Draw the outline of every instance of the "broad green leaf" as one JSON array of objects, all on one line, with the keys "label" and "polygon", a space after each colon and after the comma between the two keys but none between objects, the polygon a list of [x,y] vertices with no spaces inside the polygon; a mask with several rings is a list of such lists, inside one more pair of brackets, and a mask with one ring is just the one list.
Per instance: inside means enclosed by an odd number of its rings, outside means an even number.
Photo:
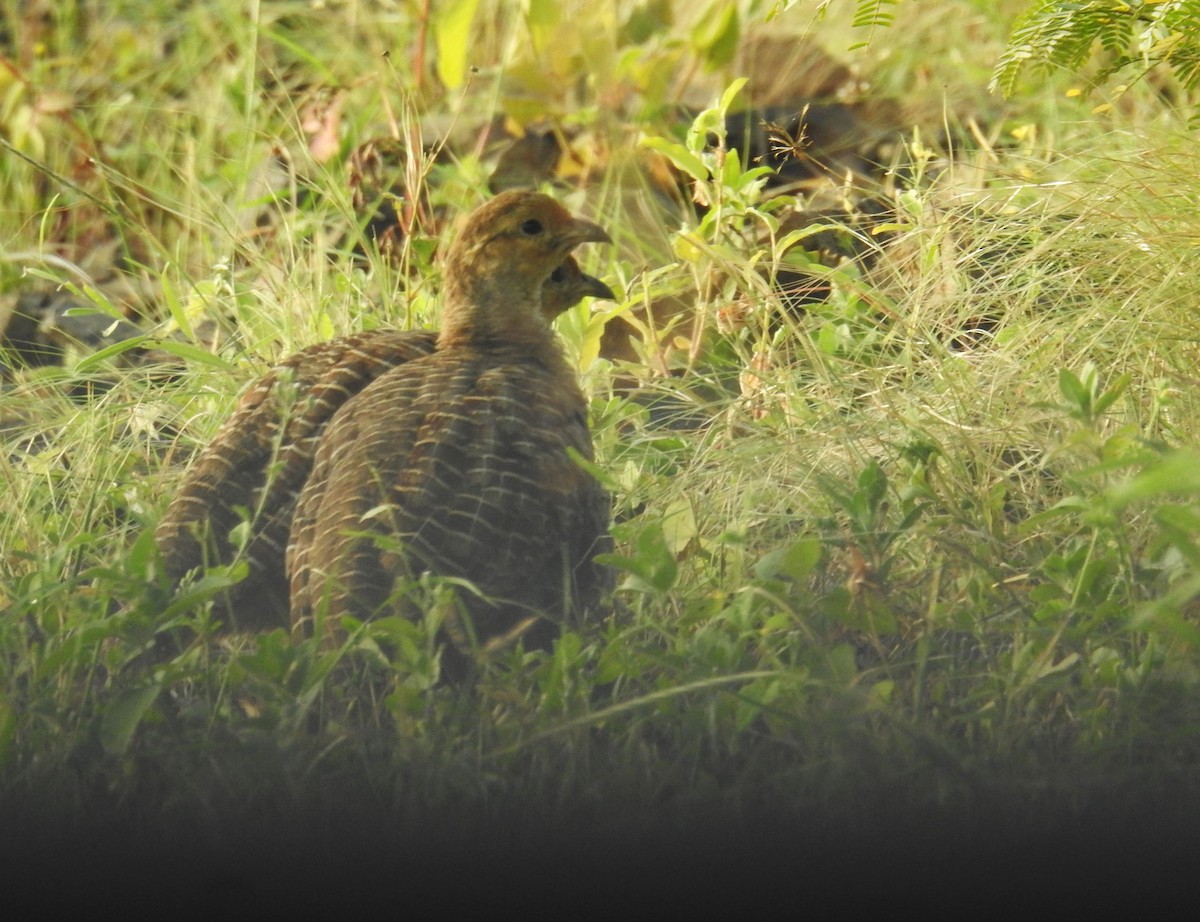
[{"label": "broad green leaf", "polygon": [[654,137],[648,137],[641,140],[639,145],[656,151],[664,155],[679,169],[698,181],[703,183],[709,179],[709,169],[701,159],[682,145],[662,138]]},{"label": "broad green leaf", "polygon": [[455,0],[443,7],[433,22],[437,52],[437,75],[447,89],[457,89],[465,82],[471,28],[478,5],[478,0]]},{"label": "broad green leaf", "polygon": [[637,537],[634,556],[628,557],[616,554],[597,555],[596,560],[600,564],[612,566],[629,574],[625,586],[642,592],[667,593],[675,584],[678,574],[678,567],[673,553],[668,548],[662,525],[655,523],[642,529]]},{"label": "broad green leaf", "polygon": [[599,356],[601,341],[607,324],[616,317],[628,314],[633,305],[633,301],[618,301],[617,305],[610,309],[596,311],[589,316],[580,340],[579,351],[579,366],[581,370],[589,369]]},{"label": "broad green leaf", "polygon": [[1090,405],[1090,396],[1078,377],[1071,371],[1065,368],[1060,370],[1058,380],[1060,392],[1066,401],[1073,406],[1084,408]]},{"label": "broad green leaf", "polygon": [[736,52],[740,36],[740,19],[737,4],[724,2],[713,2],[691,32],[691,43],[703,59],[706,69],[713,71],[729,63]]},{"label": "broad green leaf", "polygon": [[108,754],[119,756],[125,753],[139,724],[160,693],[161,687],[157,682],[143,687],[126,690],[109,703],[101,722],[100,735],[102,745]]},{"label": "broad green leaf", "polygon": [[1132,381],[1129,373],[1122,373],[1107,390],[1096,399],[1094,411],[1096,415],[1104,413],[1124,392]]},{"label": "broad green leaf", "polygon": [[192,582],[186,584],[178,590],[172,602],[164,608],[161,614],[165,621],[202,604],[245,579],[249,571],[249,565],[243,560],[226,567],[214,567],[205,571],[204,575]]},{"label": "broad green leaf", "polygon": [[783,577],[793,580],[799,580],[810,574],[819,561],[822,553],[822,546],[820,540],[813,538],[803,538],[768,552],[755,565],[755,574],[760,578],[768,579],[778,577]]},{"label": "broad green leaf", "polygon": [[700,262],[704,254],[704,250],[693,235],[686,233],[679,233],[672,238],[672,250],[675,256],[686,263],[695,264]]},{"label": "broad green leaf", "polygon": [[829,668],[830,679],[848,685],[855,681],[858,675],[857,655],[853,646],[849,644],[843,643],[832,648],[827,654],[826,661]]},{"label": "broad green leaf", "polygon": [[719,109],[722,115],[727,114],[734,100],[748,82],[748,77],[740,77],[733,80],[727,87],[722,94],[719,105]]},{"label": "broad green leaf", "polygon": [[526,24],[536,48],[540,51],[547,48],[555,39],[557,28],[561,22],[563,14],[563,9],[560,0],[527,0]]},{"label": "broad green leaf", "polygon": [[1138,501],[1182,495],[1200,496],[1200,457],[1192,450],[1180,450],[1165,456],[1162,460],[1150,465],[1139,474],[1126,482],[1112,488],[1109,494],[1110,501],[1118,509]]},{"label": "broad green leaf", "polygon": [[1183,610],[1200,594],[1200,576],[1193,575],[1171,589],[1170,598],[1154,600],[1137,605],[1129,622],[1130,629],[1141,631],[1157,630],[1169,635],[1194,649],[1200,648],[1200,630],[1183,614]]},{"label": "broad green leaf", "polygon": [[144,579],[149,579],[151,565],[157,558],[157,545],[155,541],[153,529],[147,528],[142,530],[126,553],[125,560],[126,567],[130,573]]},{"label": "broad green leaf", "polygon": [[674,554],[680,554],[698,533],[694,512],[691,503],[684,497],[669,504],[664,512],[662,528],[666,546]]},{"label": "broad green leaf", "polygon": [[735,149],[728,149],[725,154],[721,170],[721,180],[723,184],[732,188],[739,188],[742,175],[742,170],[739,152]]},{"label": "broad green leaf", "polygon": [[886,493],[888,483],[886,475],[878,462],[872,461],[859,473],[857,497],[861,503],[861,512],[866,513],[874,513],[878,508],[881,501]]},{"label": "broad green leaf", "polygon": [[336,331],[332,320],[327,313],[322,312],[317,319],[316,330],[321,339],[331,339],[335,337]]}]

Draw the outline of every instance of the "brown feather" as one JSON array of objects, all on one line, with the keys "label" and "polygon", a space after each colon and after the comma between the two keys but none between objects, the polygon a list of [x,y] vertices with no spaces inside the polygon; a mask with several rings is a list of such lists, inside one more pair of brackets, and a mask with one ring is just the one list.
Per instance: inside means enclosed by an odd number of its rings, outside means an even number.
[{"label": "brown feather", "polygon": [[[239,524],[250,524],[243,555],[250,567],[249,575],[231,591],[221,608],[224,615],[243,628],[285,624],[288,592],[284,557],[297,497],[311,469],[319,435],[339,407],[388,370],[433,352],[438,338],[434,331],[375,330],[351,335],[309,347],[285,360],[247,391],[236,410],[193,465],[155,532],[165,570],[174,582],[197,567],[232,563],[242,555],[230,535]],[[542,312],[550,320],[587,296],[613,298],[612,292],[596,278],[583,274],[570,256],[547,279],[542,290]]]},{"label": "brown feather", "polygon": [[[293,626],[308,630],[314,615],[370,617],[385,610],[415,613],[393,593],[424,573],[469,580],[485,597],[459,593],[460,607],[472,620],[471,632],[484,639],[507,634],[535,614],[560,619],[594,605],[606,587],[607,573],[592,558],[608,547],[609,498],[599,483],[571,457],[593,458],[583,393],[538,305],[542,282],[579,242],[608,239],[597,226],[573,218],[546,195],[511,191],[495,198],[474,214],[449,255],[443,324],[436,351],[385,373],[337,411],[321,438],[312,472],[299,498],[288,550]],[[461,647],[465,635],[451,631]]]}]

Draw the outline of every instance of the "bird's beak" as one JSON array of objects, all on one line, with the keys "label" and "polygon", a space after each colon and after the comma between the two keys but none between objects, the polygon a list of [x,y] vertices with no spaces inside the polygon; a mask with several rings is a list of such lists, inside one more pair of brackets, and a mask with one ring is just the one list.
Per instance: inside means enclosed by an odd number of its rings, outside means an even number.
[{"label": "bird's beak", "polygon": [[605,230],[595,223],[579,218],[574,218],[567,227],[562,235],[563,242],[571,247],[587,242],[612,243],[611,238]]},{"label": "bird's beak", "polygon": [[581,277],[583,295],[606,300],[614,301],[618,300],[614,292],[602,281],[596,277],[583,273]]}]

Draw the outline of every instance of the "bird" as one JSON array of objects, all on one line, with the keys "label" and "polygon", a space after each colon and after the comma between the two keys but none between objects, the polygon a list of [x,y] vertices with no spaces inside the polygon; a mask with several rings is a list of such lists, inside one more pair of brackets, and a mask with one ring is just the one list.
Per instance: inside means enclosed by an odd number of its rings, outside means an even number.
[{"label": "bird", "polygon": [[[437,331],[378,329],[354,333],[310,346],[284,359],[246,391],[235,411],[194,462],[158,524],[155,535],[162,567],[171,585],[178,585],[188,572],[204,566],[228,565],[245,558],[249,573],[216,603],[228,627],[249,630],[288,626],[288,589],[285,571],[285,552],[297,497],[309,474],[320,433],[340,406],[389,369],[431,354],[437,346]],[[586,297],[615,299],[613,291],[599,279],[582,272],[574,257],[568,256],[549,275],[541,290],[541,311],[548,322]]]},{"label": "bird", "polygon": [[526,635],[533,646],[547,646],[561,623],[594,612],[610,586],[610,572],[596,557],[610,550],[610,496],[587,467],[594,458],[585,397],[540,306],[544,278],[580,243],[612,241],[599,225],[573,216],[546,194],[514,189],[495,196],[474,212],[448,253],[441,328],[434,351],[387,371],[345,403],[322,432],[311,472],[299,496],[287,551],[292,631],[302,635],[335,629],[344,615],[365,620],[388,612],[416,618],[424,612],[419,589],[427,573],[458,589],[444,612],[442,650],[461,660]]}]

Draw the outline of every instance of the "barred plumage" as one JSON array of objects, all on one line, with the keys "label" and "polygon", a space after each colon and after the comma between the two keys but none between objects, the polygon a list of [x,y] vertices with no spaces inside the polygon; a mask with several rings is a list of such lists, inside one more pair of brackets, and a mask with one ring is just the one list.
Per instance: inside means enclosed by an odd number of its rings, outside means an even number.
[{"label": "barred plumage", "polygon": [[[251,569],[224,601],[221,613],[240,627],[249,628],[287,624],[288,592],[284,560],[296,499],[309,474],[319,436],[337,409],[386,371],[435,351],[437,332],[377,330],[353,334],[309,347],[283,361],[247,391],[234,413],[195,462],[155,531],[166,575],[176,582],[195,567],[230,563],[244,555]],[[548,278],[542,289],[542,311],[549,320],[587,296],[613,298],[612,292],[601,281],[583,273],[570,256]],[[238,525],[249,527],[236,541]]]},{"label": "barred plumage", "polygon": [[472,634],[484,640],[512,633],[546,615],[555,621],[592,606],[604,590],[608,574],[592,558],[608,548],[609,497],[577,458],[593,458],[584,397],[550,326],[536,308],[542,278],[580,242],[609,240],[599,226],[573,218],[544,194],[512,191],[498,196],[474,214],[449,255],[443,326],[436,351],[383,374],[337,412],[321,437],[314,466],[299,498],[288,550],[293,626],[306,630],[315,615],[370,617],[384,610],[413,614],[411,605],[395,593],[423,573],[469,580],[484,596],[460,592],[458,611],[469,616],[470,624],[451,624],[451,636],[462,649]]}]

